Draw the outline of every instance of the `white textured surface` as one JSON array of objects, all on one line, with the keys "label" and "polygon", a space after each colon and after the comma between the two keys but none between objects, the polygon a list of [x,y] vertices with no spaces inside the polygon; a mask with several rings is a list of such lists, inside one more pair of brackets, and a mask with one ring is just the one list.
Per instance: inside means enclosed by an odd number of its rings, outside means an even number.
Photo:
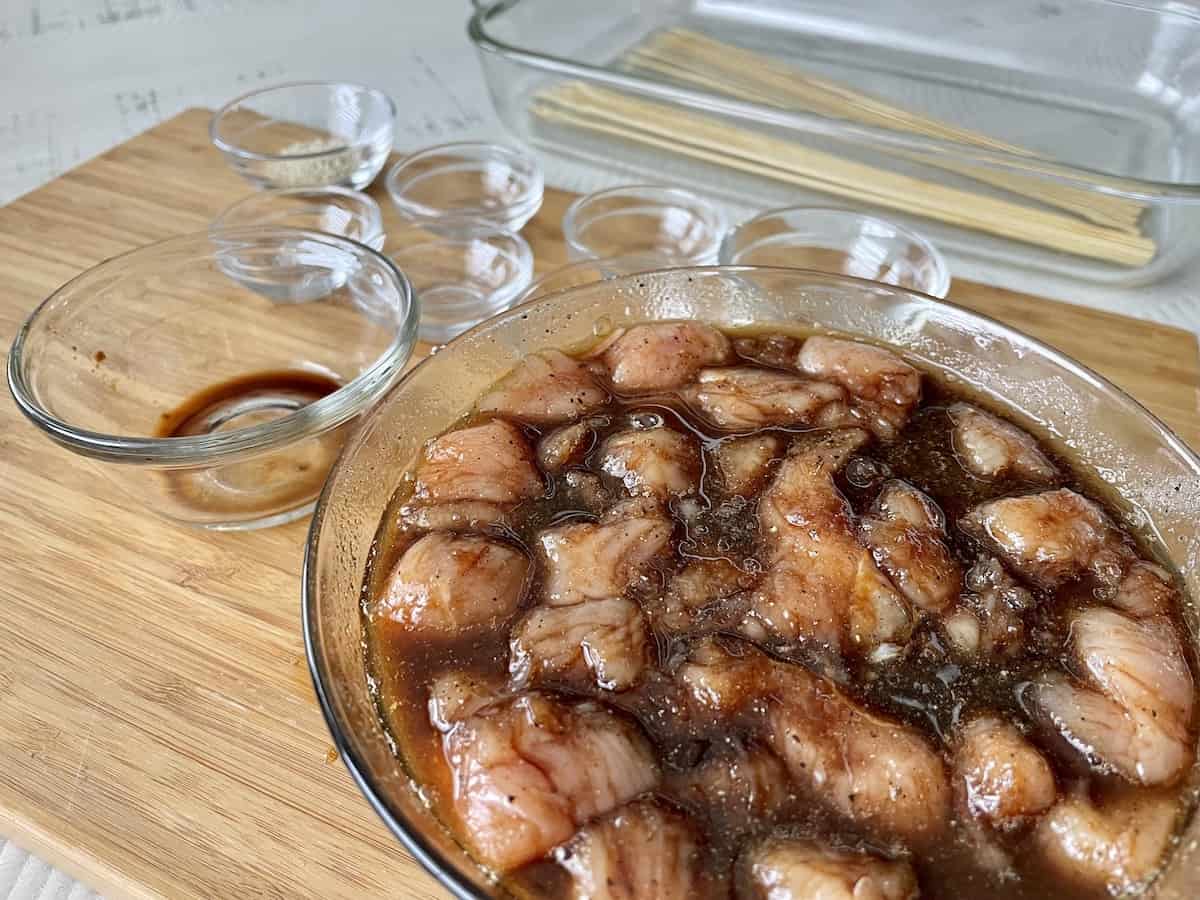
[{"label": "white textured surface", "polygon": [[[431,3],[420,0],[117,0],[0,0],[0,203],[4,203],[189,106],[216,105],[255,86],[289,79],[328,78],[366,82],[390,92],[400,108],[396,139],[400,149],[501,133],[463,27],[471,4],[465,0]],[[997,270],[951,258],[955,275],[1195,329],[1200,328],[1200,274],[1193,270],[1150,288],[1128,291],[1089,287],[1031,272]],[[98,895],[0,837],[0,900],[91,900]],[[627,177],[547,160],[547,183],[582,192],[621,182]]]}]

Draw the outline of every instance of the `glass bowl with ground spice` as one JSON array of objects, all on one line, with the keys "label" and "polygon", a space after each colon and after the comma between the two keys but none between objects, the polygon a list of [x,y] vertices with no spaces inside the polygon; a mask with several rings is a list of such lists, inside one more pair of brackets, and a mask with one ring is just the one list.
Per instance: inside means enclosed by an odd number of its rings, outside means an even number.
[{"label": "glass bowl with ground spice", "polygon": [[210,139],[236,173],[261,188],[310,188],[336,185],[359,190],[370,184],[384,164],[392,147],[396,109],[392,100],[381,91],[357,84],[334,82],[295,82],[257,90],[232,100],[214,114],[210,124]]},{"label": "glass bowl with ground spice", "polygon": [[[314,231],[260,227],[209,231],[172,238],[105,261],[63,285],[30,314],[13,341],[8,366],[9,387],[21,411],[53,441],[91,461],[132,497],[170,520],[215,529],[263,528],[301,517],[310,510],[351,424],[397,381],[416,343],[417,307],[407,279],[388,258],[353,240]],[[286,283],[298,278],[327,288],[303,300],[261,289],[263,284]]]}]

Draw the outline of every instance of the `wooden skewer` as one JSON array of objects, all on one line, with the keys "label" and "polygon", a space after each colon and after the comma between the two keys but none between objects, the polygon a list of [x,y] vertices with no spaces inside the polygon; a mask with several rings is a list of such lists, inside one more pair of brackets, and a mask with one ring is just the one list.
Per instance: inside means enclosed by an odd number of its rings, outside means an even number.
[{"label": "wooden skewer", "polygon": [[1146,264],[1155,254],[1155,243],[1144,236],[1081,221],[1075,218],[929,182],[862,164],[767,135],[731,127],[716,119],[577,82],[567,82],[544,91],[535,98],[534,112],[544,119],[618,137],[753,174],[835,195],[1088,257],[1134,266]]},{"label": "wooden skewer", "polygon": [[[799,109],[876,126],[915,133],[1026,157],[1035,171],[1054,176],[1056,168],[1036,160],[1031,151],[894,106],[840,84],[808,74],[767,57],[682,28],[659,33],[646,44],[629,52],[625,68],[643,69],[724,94],[783,109]],[[1072,212],[1098,224],[1136,232],[1145,205],[1137,201],[1057,183],[1051,179],[1000,170],[968,162],[960,162],[931,154],[891,149],[894,155],[970,178]]]}]

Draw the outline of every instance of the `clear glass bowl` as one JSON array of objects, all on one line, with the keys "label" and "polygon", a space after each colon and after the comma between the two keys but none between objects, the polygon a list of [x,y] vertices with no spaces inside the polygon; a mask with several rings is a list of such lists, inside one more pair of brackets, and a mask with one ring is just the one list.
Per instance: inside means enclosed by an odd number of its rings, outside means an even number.
[{"label": "clear glass bowl", "polygon": [[919,291],[943,299],[949,291],[951,278],[948,266],[939,251],[921,235],[888,221],[848,210],[805,207],[794,207],[766,211],[731,229],[723,239],[720,250],[720,264],[803,268],[835,274],[842,274]]},{"label": "clear glass bowl", "polygon": [[571,259],[601,258],[630,254],[648,255],[658,259],[661,265],[694,265],[716,263],[721,239],[726,227],[724,215],[718,208],[698,195],[683,189],[650,185],[631,185],[602,190],[579,198],[569,206],[563,218],[562,229]]},{"label": "clear glass bowl", "polygon": [[533,255],[529,244],[518,234],[485,222],[460,223],[454,234],[445,234],[414,226],[402,231],[389,242],[389,255],[410,281],[421,308],[419,331],[420,339],[432,343],[442,343],[489,317],[513,305],[528,286],[532,277]]},{"label": "clear glass bowl", "polygon": [[453,229],[457,225],[483,221],[517,232],[540,209],[544,191],[543,172],[535,158],[516,148],[493,143],[462,142],[432,147],[402,159],[386,175],[386,186],[395,208],[405,217],[439,230]]},{"label": "clear glass bowl", "polygon": [[374,199],[362,192],[335,186],[323,188],[301,188],[266,190],[252,194],[229,206],[211,224],[216,229],[259,225],[298,228],[346,237],[377,250],[382,249],[385,237],[381,211]]},{"label": "clear glass bowl", "polygon": [[588,259],[564,265],[547,273],[535,281],[521,297],[519,302],[526,302],[533,299],[570,288],[618,277],[661,268],[661,260],[652,256],[636,254],[598,259]]},{"label": "clear glass bowl", "polygon": [[[909,357],[1021,412],[1029,426],[1053,440],[1113,490],[1127,524],[1157,535],[1192,597],[1200,597],[1200,458],[1145,409],[1107,381],[1048,346],[987,317],[900,288],[802,270],[723,267],[644,273],[555,293],[491,319],[457,339],[407,375],[353,435],[329,477],[315,513],[305,557],[303,627],[315,688],[339,754],[370,803],[408,850],[457,897],[490,897],[496,887],[430,813],[392,751],[367,684],[363,655],[360,592],[376,532],[391,495],[427,440],[456,423],[486,388],[528,354],[546,348],[578,346],[623,325],[654,319],[691,319],[733,326],[777,324],[835,330],[897,345]],[[1157,900],[1191,900],[1200,890],[1200,819],[1193,818],[1154,895]],[[1197,627],[1195,607],[1184,609],[1194,636]]]},{"label": "clear glass bowl", "polygon": [[[307,514],[352,422],[394,383],[410,356],[416,337],[417,309],[407,280],[388,259],[361,244],[327,234],[290,229],[245,228],[178,236],[105,261],[65,284],[34,310],[17,333],[8,360],[8,385],[21,411],[53,441],[91,460],[115,483],[154,512],[179,522],[219,529],[261,528]],[[282,282],[299,277],[337,286],[311,301],[273,300],[228,273],[252,269],[263,282]],[[296,388],[296,381],[324,384],[315,393]],[[192,428],[172,427],[190,408]]]},{"label": "clear glass bowl", "polygon": [[295,82],[262,89],[237,97],[214,114],[210,124],[210,138],[233,170],[258,187],[269,188],[328,187],[334,184],[359,190],[369,185],[382,168],[392,147],[396,109],[392,100],[381,91],[356,84],[333,82]]}]

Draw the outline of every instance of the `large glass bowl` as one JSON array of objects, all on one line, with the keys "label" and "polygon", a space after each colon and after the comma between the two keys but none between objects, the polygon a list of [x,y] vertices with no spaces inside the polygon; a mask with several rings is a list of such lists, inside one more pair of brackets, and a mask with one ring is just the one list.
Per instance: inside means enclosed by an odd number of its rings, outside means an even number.
[{"label": "large glass bowl", "polygon": [[[410,373],[383,401],[349,442],[329,478],[312,521],[303,578],[305,639],[316,691],[340,755],[371,804],[405,846],[457,897],[487,897],[495,888],[421,802],[383,731],[365,678],[359,593],[375,533],[391,494],[426,439],[454,424],[482,391],[527,354],[543,348],[576,346],[615,326],[652,319],[698,319],[726,326],[800,326],[841,331],[891,343],[928,369],[941,371],[1017,410],[1027,425],[1063,449],[1110,487],[1127,524],[1157,536],[1194,597],[1200,596],[1200,458],[1141,405],[1095,373],[1039,342],[984,316],[895,287],[801,270],[713,267],[652,272],[581,286],[525,303],[468,331]],[[1158,889],[1156,900],[1195,898],[1200,886],[1200,827],[1193,821]],[[1187,609],[1190,628],[1196,633],[1195,609]]]}]

